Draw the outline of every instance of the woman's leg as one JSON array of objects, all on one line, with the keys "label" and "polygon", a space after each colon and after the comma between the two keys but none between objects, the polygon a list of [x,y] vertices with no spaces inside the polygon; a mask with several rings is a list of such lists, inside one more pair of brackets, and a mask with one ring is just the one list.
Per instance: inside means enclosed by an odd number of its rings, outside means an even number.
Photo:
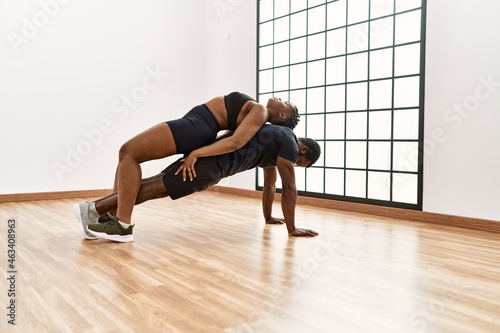
[{"label": "woman's leg", "polygon": [[119,156],[119,162],[116,174],[116,191],[118,195],[117,204],[116,217],[121,221],[125,223],[131,223],[131,216],[141,184],[142,173],[140,163],[151,160],[158,159],[176,154],[176,145],[169,127],[166,123],[162,123],[151,128],[141,133],[125,143],[120,149]]}]

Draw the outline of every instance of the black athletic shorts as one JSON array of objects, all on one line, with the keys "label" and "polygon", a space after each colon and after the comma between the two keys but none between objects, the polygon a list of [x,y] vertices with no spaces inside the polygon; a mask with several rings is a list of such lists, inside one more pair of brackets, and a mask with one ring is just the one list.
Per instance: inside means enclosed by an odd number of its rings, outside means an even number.
[{"label": "black athletic shorts", "polygon": [[206,105],[203,104],[195,107],[180,119],[166,121],[170,128],[176,145],[176,154],[187,154],[196,149],[206,146],[214,141],[220,129],[216,118]]},{"label": "black athletic shorts", "polygon": [[213,185],[217,184],[222,179],[222,171],[221,171],[217,161],[217,157],[205,157],[203,158],[199,158],[195,164],[195,168],[197,176],[193,177],[193,181],[190,181],[188,177],[184,182],[181,174],[175,175],[175,173],[182,163],[178,160],[170,165],[161,173],[165,173],[162,178],[167,193],[171,198],[173,200],[192,194],[192,193],[202,191]]}]

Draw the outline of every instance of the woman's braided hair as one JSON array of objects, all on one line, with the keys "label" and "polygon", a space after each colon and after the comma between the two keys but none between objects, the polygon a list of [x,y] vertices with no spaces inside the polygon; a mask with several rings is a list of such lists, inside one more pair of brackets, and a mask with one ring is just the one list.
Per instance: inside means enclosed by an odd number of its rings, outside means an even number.
[{"label": "woman's braided hair", "polygon": [[295,105],[291,104],[293,111],[290,117],[281,123],[280,125],[287,127],[293,130],[297,125],[300,120],[300,116],[297,108]]}]

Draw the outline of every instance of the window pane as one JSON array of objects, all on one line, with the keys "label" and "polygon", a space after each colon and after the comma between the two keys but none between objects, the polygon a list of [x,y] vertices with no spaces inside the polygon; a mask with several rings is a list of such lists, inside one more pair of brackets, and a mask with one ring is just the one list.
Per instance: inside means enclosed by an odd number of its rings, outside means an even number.
[{"label": "window pane", "polygon": [[273,22],[271,21],[260,25],[260,39],[259,44],[262,46],[267,45],[273,43]]},{"label": "window pane", "polygon": [[290,66],[290,88],[293,89],[301,88],[306,87],[306,64],[298,64],[300,65],[296,65]]},{"label": "window pane", "polygon": [[327,55],[328,57],[345,54],[346,50],[346,28],[341,28],[343,29],[339,29],[328,31],[327,36]]},{"label": "window pane", "polygon": [[290,36],[292,38],[298,37],[306,35],[307,27],[307,12],[303,11],[305,12],[301,12],[291,15]]},{"label": "window pane", "polygon": [[403,140],[417,140],[419,131],[419,109],[414,109],[412,110],[403,110],[394,112],[394,139]]},{"label": "window pane", "polygon": [[369,155],[368,153],[369,159],[368,168],[374,170],[391,170],[391,142],[370,142],[369,145]]},{"label": "window pane", "polygon": [[367,112],[356,112],[354,113],[347,113],[346,118],[346,139],[367,139]]},{"label": "window pane", "polygon": [[338,113],[334,114],[327,114],[326,117],[326,123],[327,121],[326,128],[327,128],[326,139],[344,139],[345,137],[345,114],[343,113]]},{"label": "window pane", "polygon": [[369,127],[369,139],[374,140],[391,140],[391,111],[379,111],[377,112],[370,112],[369,120],[370,118]]},{"label": "window pane", "polygon": [[355,84],[351,84],[347,85],[347,110],[367,110],[367,83],[357,83]]},{"label": "window pane", "polygon": [[306,61],[306,56],[307,50],[306,45],[306,37],[302,37],[304,38],[297,39],[290,41],[290,63],[292,64],[300,62]]},{"label": "window pane", "polygon": [[271,93],[263,93],[265,94],[260,93],[258,97],[258,102],[264,105],[266,105],[268,100],[273,97],[273,94]]},{"label": "window pane", "polygon": [[418,179],[417,175],[409,174],[395,174],[393,182],[393,200],[397,202],[401,202],[406,203],[415,204],[417,203],[418,183]]},{"label": "window pane", "polygon": [[323,169],[313,168],[306,170],[307,177],[306,190],[306,191],[318,193],[323,193],[324,183],[324,174]]},{"label": "window pane", "polygon": [[288,99],[288,91],[282,91],[280,92],[276,92],[272,95],[275,97],[280,98],[284,101],[287,101]]},{"label": "window pane", "polygon": [[365,23],[360,24],[348,27],[347,42],[347,52],[350,53],[355,52],[364,51],[368,49],[368,25],[369,24]]},{"label": "window pane", "polygon": [[325,192],[329,194],[338,195],[344,195],[344,171],[342,170],[326,170],[325,179]]},{"label": "window pane", "polygon": [[309,62],[308,65],[307,69],[308,73],[308,86],[311,87],[315,86],[324,85],[325,83],[325,63],[324,59],[319,61]]},{"label": "window pane", "polygon": [[261,93],[264,92],[270,92],[272,91],[273,81],[273,70],[271,69],[269,70],[261,71],[259,77],[259,89]]},{"label": "window pane", "polygon": [[363,0],[349,0],[348,3],[348,24],[358,23],[359,22],[368,20],[368,14],[369,10],[368,9],[369,1]]},{"label": "window pane", "polygon": [[345,111],[345,85],[340,85],[336,86],[331,86],[326,88],[327,94],[326,103],[326,111],[330,112],[341,111]]},{"label": "window pane", "polygon": [[307,116],[307,129],[306,136],[315,140],[324,140],[325,136],[324,134],[325,130],[325,117],[322,113],[321,115],[311,115]]},{"label": "window pane", "polygon": [[[325,6],[321,6],[308,10],[308,34],[312,34],[318,32],[325,31],[326,16]],[[310,3],[309,6],[311,6]]]},{"label": "window pane", "polygon": [[273,46],[271,45],[269,46],[263,47],[259,49],[259,69],[264,69],[271,68],[273,65]]},{"label": "window pane", "polygon": [[345,57],[338,57],[336,58],[331,58],[327,60],[327,84],[345,83],[346,70]]},{"label": "window pane", "polygon": [[[309,170],[315,169],[319,168],[323,168],[321,170],[322,175],[323,174],[323,170],[325,166],[324,163],[324,155],[322,154],[319,158],[314,165],[315,168],[306,169]],[[322,153],[323,152],[325,151],[325,141],[323,140],[317,139],[317,142],[319,145]],[[323,191],[322,189],[321,192]]]},{"label": "window pane", "polygon": [[318,34],[308,37],[308,60],[314,60],[316,59],[325,58],[325,33],[320,33],[322,34]]},{"label": "window pane", "polygon": [[290,91],[290,101],[295,104],[298,109],[300,116],[301,121],[299,121],[298,125],[295,127],[294,132],[297,137],[306,137],[306,119],[304,114],[306,110],[306,90],[298,90],[296,91]]},{"label": "window pane", "polygon": [[325,112],[324,95],[324,88],[323,87],[319,88],[307,89],[307,108],[306,113],[314,113]]},{"label": "window pane", "polygon": [[343,168],[344,166],[344,142],[326,142],[325,158],[326,162],[325,162],[327,167],[334,167]]},{"label": "window pane", "polygon": [[388,49],[384,49],[376,51],[372,51],[370,54],[370,79],[385,78],[392,77],[393,57],[393,52],[392,48]]},{"label": "window pane", "polygon": [[[296,167],[295,169],[295,173],[296,183],[297,190],[301,191],[305,191],[306,187],[306,185],[305,168],[300,167]],[[281,178],[279,177],[276,179],[281,181]]]},{"label": "window pane", "polygon": [[274,42],[278,42],[283,41],[289,39],[289,17],[287,16],[282,18],[275,21],[274,32],[275,36],[274,37]]},{"label": "window pane", "polygon": [[392,14],[394,10],[394,0],[371,0],[370,4],[371,10],[370,16],[372,19]]},{"label": "window pane", "polygon": [[370,109],[382,109],[391,108],[392,104],[392,80],[385,80],[381,81],[374,81],[370,82]]},{"label": "window pane", "polygon": [[396,44],[408,43],[409,42],[419,41],[421,37],[420,26],[421,19],[420,14],[421,14],[420,10],[411,12],[397,15],[396,18]]},{"label": "window pane", "polygon": [[366,171],[360,171],[346,170],[346,196],[366,198]]},{"label": "window pane", "polygon": [[307,0],[295,0],[290,2],[292,3],[290,4],[291,8],[291,12],[296,12],[307,8]]},{"label": "window pane", "polygon": [[397,76],[417,74],[420,72],[420,44],[412,44],[395,48],[395,75]]},{"label": "window pane", "polygon": [[260,2],[259,0],[260,12],[259,10],[260,22],[262,22],[267,21],[273,18],[273,11],[274,1],[272,0],[261,0]]},{"label": "window pane", "polygon": [[298,108],[299,114],[301,114],[305,113],[306,105],[306,91],[305,89],[303,90],[294,90],[290,92],[290,95],[289,100]]},{"label": "window pane", "polygon": [[328,4],[327,14],[328,18],[327,28],[330,29],[338,27],[345,26],[346,22],[346,0],[340,0]]},{"label": "window pane", "polygon": [[361,53],[353,55],[347,56],[347,82],[366,80],[368,76],[368,53],[364,52],[366,53]]},{"label": "window pane", "polygon": [[349,168],[363,169],[366,168],[366,142],[346,142],[346,167]]},{"label": "window pane", "polygon": [[380,200],[390,200],[390,186],[391,188],[390,179],[390,173],[376,172],[368,172],[368,198]]},{"label": "window pane", "polygon": [[287,67],[281,67],[283,68],[278,68],[274,70],[274,89],[275,91],[286,90],[289,88],[289,68]]},{"label": "window pane", "polygon": [[307,122],[306,120],[307,116],[305,115],[301,115],[301,120],[298,124],[293,130],[296,136],[299,137],[307,137],[306,132],[306,126]]},{"label": "window pane", "polygon": [[418,172],[418,142],[394,142],[393,145],[394,152],[393,155],[393,170],[400,171]]},{"label": "window pane", "polygon": [[396,79],[394,83],[395,84],[394,91],[394,107],[412,107],[419,106],[419,77],[411,77],[407,78]]},{"label": "window pane", "polygon": [[279,66],[288,65],[289,63],[289,42],[282,42],[284,43],[275,44],[274,47],[274,65],[275,67]]},{"label": "window pane", "polygon": [[311,7],[318,6],[316,5],[324,4],[325,2],[325,0],[309,0],[308,2],[308,6]]},{"label": "window pane", "polygon": [[275,1],[274,4],[275,8],[273,9],[275,10],[274,17],[280,17],[289,14],[289,9],[290,11],[289,5],[289,1]]},{"label": "window pane", "polygon": [[396,12],[399,12],[408,10],[421,7],[421,0],[396,0]]},{"label": "window pane", "polygon": [[389,17],[378,19],[371,22],[370,29],[370,48],[374,49],[391,46],[393,45],[393,16]]},{"label": "window pane", "polygon": [[263,168],[257,168],[258,176],[257,175],[258,180],[257,184],[259,184],[257,185],[263,187],[264,183],[264,179]]}]

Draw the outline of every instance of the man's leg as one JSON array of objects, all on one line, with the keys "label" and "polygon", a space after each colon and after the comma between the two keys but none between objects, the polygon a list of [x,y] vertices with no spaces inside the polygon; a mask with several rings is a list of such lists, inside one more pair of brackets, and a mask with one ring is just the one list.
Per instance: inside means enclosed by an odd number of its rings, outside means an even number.
[{"label": "man's leg", "polygon": [[[166,197],[168,196],[162,178],[163,174],[160,174],[143,180],[140,187],[138,194],[136,198],[135,205],[138,205],[144,202],[155,199]],[[115,192],[105,197],[95,201],[95,209],[99,215],[115,210],[117,206],[118,198],[118,194],[119,193]]]},{"label": "man's leg", "polygon": [[[79,228],[83,237],[87,239],[98,239],[95,235],[91,233],[87,230],[87,226],[97,222],[99,215],[116,209],[118,198],[118,193],[115,192],[94,202],[82,202],[74,205],[75,216],[79,222]],[[143,180],[135,204],[139,204],[149,200],[160,198],[168,196],[168,194],[163,183],[161,172],[159,175]]]},{"label": "man's leg", "polygon": [[[197,163],[199,171],[193,181],[183,181],[181,176],[174,174],[181,163],[178,161],[173,163],[164,170],[162,174],[144,181],[136,198],[136,204],[149,200],[169,196],[173,199],[177,199],[205,189],[219,182],[222,176],[222,172],[219,167],[216,157],[201,158]],[[85,231],[95,238],[100,237],[119,242],[129,242],[133,240],[132,233],[133,226],[122,225],[116,217],[105,223],[99,224],[95,223],[85,226]],[[95,216],[115,208],[120,205],[119,201],[120,193],[116,193],[96,201],[93,211]]]},{"label": "man's leg", "polygon": [[[161,179],[164,173],[160,173],[156,175],[148,178],[143,179],[141,183],[141,189],[140,189],[138,194],[138,198],[136,201],[136,205],[143,202],[154,198],[147,199],[143,200],[142,197],[146,196],[145,195],[144,193],[141,194],[142,187],[147,183],[152,182],[158,179],[158,178]],[[109,194],[109,195],[94,201],[96,208],[99,207],[97,206],[102,207],[100,203],[104,201],[113,197],[116,198],[113,200],[117,201],[116,200],[117,193],[116,188],[113,188],[113,193]],[[99,215],[101,215],[105,213],[109,213],[110,215],[115,216],[116,214],[116,203],[112,209],[108,209],[102,208],[98,209]],[[156,193],[159,193],[160,189],[159,190],[158,188]],[[169,195],[165,195],[163,196],[167,196]]]},{"label": "man's leg", "polygon": [[[93,223],[86,226],[86,232],[95,237],[99,237],[118,242],[129,242],[133,241],[133,229],[134,225],[121,223],[118,218],[113,217],[104,223]],[[143,182],[140,187],[135,204],[139,204],[152,199],[162,198],[168,195],[161,177],[154,178],[156,179]],[[96,215],[116,208],[119,203],[119,193],[116,194],[101,200],[95,206]]]}]

